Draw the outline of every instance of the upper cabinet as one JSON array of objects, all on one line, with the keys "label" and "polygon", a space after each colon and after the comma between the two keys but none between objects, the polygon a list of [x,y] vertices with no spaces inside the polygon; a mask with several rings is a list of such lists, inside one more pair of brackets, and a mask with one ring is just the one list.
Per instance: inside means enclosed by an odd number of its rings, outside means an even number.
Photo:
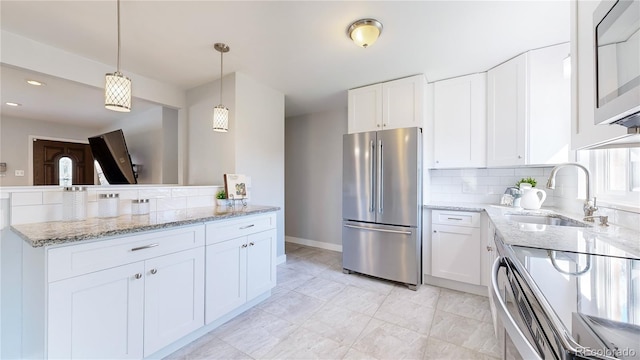
[{"label": "upper cabinet", "polygon": [[434,82],[433,107],[433,135],[433,164],[433,168],[486,167],[486,73],[480,73]]},{"label": "upper cabinet", "polygon": [[578,56],[572,56],[572,85],[573,89],[571,102],[573,107],[571,126],[571,149],[579,149],[597,144],[626,135],[628,130],[622,126],[612,125],[595,125],[595,91],[596,87],[595,74],[594,31],[595,27],[593,22],[594,12],[601,3],[600,1],[570,1],[571,11],[571,33],[572,53]]},{"label": "upper cabinet", "polygon": [[570,53],[569,44],[560,44],[527,52],[488,71],[487,76],[487,166],[503,166],[549,164],[554,164],[568,161],[570,138],[570,80],[564,73],[563,61]]},{"label": "upper cabinet", "polygon": [[348,95],[348,133],[355,133],[369,131],[410,127],[422,127],[424,120],[425,85],[426,81],[422,74],[409,77],[349,90]]}]

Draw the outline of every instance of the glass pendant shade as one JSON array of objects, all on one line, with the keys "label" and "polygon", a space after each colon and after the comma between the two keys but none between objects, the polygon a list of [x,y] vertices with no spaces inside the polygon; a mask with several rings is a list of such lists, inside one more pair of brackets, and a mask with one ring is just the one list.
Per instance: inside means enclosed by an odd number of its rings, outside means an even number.
[{"label": "glass pendant shade", "polygon": [[118,71],[114,73],[107,73],[105,76],[105,108],[115,111],[124,112],[130,112],[131,108],[131,80]]},{"label": "glass pendant shade", "polygon": [[228,132],[228,124],[229,110],[221,104],[215,107],[214,106],[213,119],[213,130],[219,132]]}]

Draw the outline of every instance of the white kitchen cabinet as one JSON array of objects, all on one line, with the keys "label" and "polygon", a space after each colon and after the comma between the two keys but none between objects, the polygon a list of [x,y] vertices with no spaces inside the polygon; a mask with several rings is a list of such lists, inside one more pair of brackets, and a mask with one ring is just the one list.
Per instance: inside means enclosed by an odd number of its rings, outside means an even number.
[{"label": "white kitchen cabinet", "polygon": [[145,262],[144,341],[144,353],[145,357],[150,355],[167,345],[196,330],[204,325],[204,287],[205,261],[203,248],[200,247],[148,260]]},{"label": "white kitchen cabinet", "polygon": [[481,255],[480,213],[434,210],[432,214],[432,228],[431,251],[432,265],[431,276],[477,285],[480,285]]},{"label": "white kitchen cabinet", "polygon": [[546,164],[554,164],[568,161],[570,138],[570,80],[563,75],[563,61],[569,54],[569,45],[566,43],[526,52],[488,71],[487,76],[487,166],[504,166]]},{"label": "white kitchen cabinet", "polygon": [[55,282],[49,285],[48,300],[48,358],[61,359],[78,358],[82,359],[99,357],[117,359],[138,359],[143,357],[144,280],[142,276],[144,272],[144,262],[138,262]]},{"label": "white kitchen cabinet", "polygon": [[273,288],[276,284],[276,244],[277,232],[275,228],[275,214],[271,214],[207,224],[206,268],[205,323],[209,324],[251,300]]},{"label": "white kitchen cabinet", "polygon": [[148,356],[204,325],[204,225],[156,232],[48,249],[49,267],[47,341],[47,358],[140,358]]},{"label": "white kitchen cabinet", "polygon": [[425,102],[425,89],[426,83],[425,78],[423,74],[349,90],[348,95],[348,133],[352,133],[410,127],[422,127],[424,122]]},{"label": "white kitchen cabinet", "polygon": [[434,84],[433,125],[433,168],[486,167],[486,73],[479,73],[436,82]]}]

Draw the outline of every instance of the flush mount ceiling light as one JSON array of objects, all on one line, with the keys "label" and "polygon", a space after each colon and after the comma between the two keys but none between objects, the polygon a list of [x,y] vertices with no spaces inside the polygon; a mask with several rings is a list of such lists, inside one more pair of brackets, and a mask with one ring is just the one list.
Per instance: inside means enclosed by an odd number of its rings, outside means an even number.
[{"label": "flush mount ceiling light", "polygon": [[377,40],[381,33],[383,28],[382,24],[378,21],[374,19],[361,19],[356,21],[350,25],[347,32],[349,36],[354,42],[357,45],[361,47],[366,48],[370,46]]},{"label": "flush mount ceiling light", "polygon": [[29,79],[25,81],[27,82],[27,83],[34,86],[42,86],[46,85],[45,83],[35,80]]},{"label": "flush mount ceiling light", "polygon": [[131,80],[120,72],[120,50],[121,46],[120,37],[120,0],[117,0],[117,71],[113,73],[107,73],[105,76],[105,108],[115,111],[122,112],[131,112]]},{"label": "flush mount ceiling light", "polygon": [[223,54],[230,51],[229,46],[223,43],[214,43],[214,49],[220,53],[221,60],[220,61],[220,104],[214,107],[213,118],[213,130],[217,132],[228,132],[228,123],[229,109],[222,105],[223,79]]},{"label": "flush mount ceiling light", "polygon": [[21,104],[13,102],[6,102],[5,104],[9,106],[16,107],[21,106]]}]

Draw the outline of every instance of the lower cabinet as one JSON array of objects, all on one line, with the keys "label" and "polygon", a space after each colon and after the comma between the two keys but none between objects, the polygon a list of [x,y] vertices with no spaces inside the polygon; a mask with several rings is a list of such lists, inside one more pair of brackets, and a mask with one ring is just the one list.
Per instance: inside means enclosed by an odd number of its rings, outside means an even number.
[{"label": "lower cabinet", "polygon": [[[138,261],[48,283],[47,357],[68,359],[105,358],[139,359],[150,355],[204,325],[204,225],[180,230],[170,230],[169,234],[153,233],[61,248],[75,262],[82,264],[86,262],[83,256],[108,257],[121,243],[131,242],[129,252],[138,257]],[[191,249],[165,254],[162,244],[173,238],[173,248],[180,243]]]},{"label": "lower cabinet", "polygon": [[207,275],[206,284],[206,304],[205,309],[206,317],[205,322],[209,324],[274,287],[276,283],[276,269],[275,265],[276,251],[276,228],[228,240],[223,241],[206,246],[206,271]]},{"label": "lower cabinet", "polygon": [[431,245],[432,255],[432,276],[477,285],[481,283],[481,251],[480,213],[472,213],[466,212],[433,210],[432,215],[432,241]]}]

